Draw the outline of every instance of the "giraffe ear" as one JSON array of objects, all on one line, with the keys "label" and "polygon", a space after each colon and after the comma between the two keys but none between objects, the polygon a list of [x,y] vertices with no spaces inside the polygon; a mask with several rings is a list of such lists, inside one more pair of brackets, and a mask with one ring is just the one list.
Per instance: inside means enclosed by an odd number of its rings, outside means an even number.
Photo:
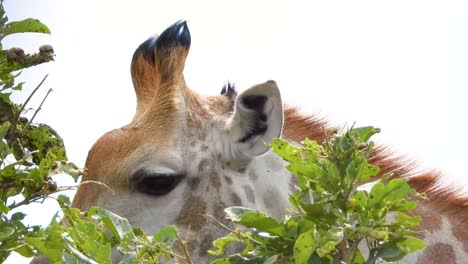
[{"label": "giraffe ear", "polygon": [[261,155],[268,150],[267,144],[271,142],[273,138],[280,137],[283,125],[283,112],[281,96],[276,82],[272,81],[267,82],[254,86],[244,91],[236,98],[235,107],[235,111],[228,125],[230,139],[234,141],[236,148],[240,151],[242,155],[249,157]]}]

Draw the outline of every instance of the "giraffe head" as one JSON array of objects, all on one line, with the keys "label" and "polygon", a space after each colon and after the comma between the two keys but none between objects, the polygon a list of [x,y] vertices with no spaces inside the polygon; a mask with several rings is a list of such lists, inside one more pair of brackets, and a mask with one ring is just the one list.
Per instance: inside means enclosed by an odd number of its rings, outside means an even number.
[{"label": "giraffe head", "polygon": [[[258,189],[271,197],[260,206],[275,212],[282,211],[285,204],[274,199],[287,201],[287,189],[283,195],[275,195],[280,190],[271,184],[272,179],[266,179],[267,184],[259,183],[258,162],[262,162],[268,149],[266,145],[272,138],[281,136],[283,121],[283,110],[279,89],[273,80],[251,87],[238,95],[232,85],[227,84],[218,96],[202,96],[190,90],[184,80],[183,71],[191,40],[186,22],[177,22],[166,30],[158,37],[153,37],[142,43],[135,51],[131,66],[131,73],[137,100],[136,114],[130,124],[107,133],[98,140],[89,152],[86,164],[88,172],[83,181],[91,180],[100,182],[110,187],[114,193],[99,185],[87,184],[80,187],[74,199],[74,206],[84,209],[96,205],[109,209],[129,219],[132,224],[142,228],[150,235],[160,228],[174,223],[184,230],[189,230],[196,259],[202,263],[212,240],[226,231],[205,216],[210,215],[222,221],[224,215],[223,210],[226,206],[241,205],[255,207],[255,183],[262,186]],[[268,163],[282,162],[269,156]],[[283,166],[276,166],[276,170],[283,171]],[[284,177],[286,189],[289,179]]]}]

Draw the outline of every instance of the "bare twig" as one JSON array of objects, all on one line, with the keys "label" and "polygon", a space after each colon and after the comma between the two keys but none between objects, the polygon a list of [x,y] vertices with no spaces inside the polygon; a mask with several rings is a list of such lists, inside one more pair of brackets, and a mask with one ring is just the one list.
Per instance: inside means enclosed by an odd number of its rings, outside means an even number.
[{"label": "bare twig", "polygon": [[81,261],[87,264],[98,264],[98,263],[82,254],[81,252],[73,247],[66,241],[65,240],[65,244],[68,250],[74,255]]},{"label": "bare twig", "polygon": [[18,203],[13,202],[15,203],[8,205],[8,207],[10,210],[10,211],[16,208],[21,206],[30,204],[31,203],[36,202],[41,199],[45,199],[47,197],[41,192],[43,191],[40,191],[38,196],[33,197],[29,199],[26,199]]},{"label": "bare twig", "polygon": [[53,88],[50,88],[44,97],[39,106],[36,110],[31,118],[25,126],[24,129],[26,129],[32,122],[36,116],[38,112],[42,109],[42,106],[49,95],[53,90],[51,89]]},{"label": "bare twig", "polygon": [[20,115],[25,108],[26,106],[34,95],[42,85],[44,83],[48,76],[48,74],[46,74],[44,78],[42,80],[31,93],[23,104],[19,111],[18,112],[14,120],[15,121],[19,119]]},{"label": "bare twig", "polygon": [[191,259],[187,241],[185,241],[180,237],[178,233],[176,233],[177,240],[180,244],[183,250],[183,251],[185,258],[184,258],[187,264],[193,264],[193,263]]},{"label": "bare twig", "polygon": [[[38,90],[42,85],[44,83],[48,76],[48,74],[47,74],[31,93],[23,104],[13,120],[12,119],[11,129],[9,133],[10,135],[14,135],[16,128],[16,126],[21,114],[33,96]],[[11,137],[14,138],[15,140],[15,137]],[[13,141],[14,143],[14,140]]]},{"label": "bare twig", "polygon": [[214,217],[210,215],[206,214],[204,214],[204,216],[212,219],[213,220],[219,225],[229,231],[233,233],[237,233],[237,231],[232,229],[231,229],[225,225],[217,219]]},{"label": "bare twig", "polygon": [[115,191],[107,185],[101,182],[91,180],[87,180],[87,181],[82,182],[77,186],[80,187],[81,185],[88,184],[97,184],[102,186],[109,190],[113,195],[115,195]]}]

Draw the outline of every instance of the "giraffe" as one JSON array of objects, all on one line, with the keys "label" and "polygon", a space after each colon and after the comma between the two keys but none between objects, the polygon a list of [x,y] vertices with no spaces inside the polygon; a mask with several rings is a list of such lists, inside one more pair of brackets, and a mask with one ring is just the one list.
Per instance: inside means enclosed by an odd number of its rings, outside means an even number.
[{"label": "giraffe", "polygon": [[[183,231],[190,231],[191,255],[195,263],[208,263],[210,258],[206,252],[214,239],[225,234],[225,230],[203,215],[211,215],[218,219],[224,219],[224,207],[236,205],[260,210],[274,217],[280,217],[288,206],[287,199],[294,185],[293,176],[284,168],[285,162],[270,152],[265,144],[275,137],[280,137],[298,144],[306,137],[323,143],[328,125],[324,120],[312,115],[303,115],[295,108],[283,105],[278,85],[273,80],[258,84],[240,93],[228,82],[217,96],[203,96],[189,89],[183,77],[184,64],[190,48],[191,36],[186,22],[180,21],[167,28],[160,36],[150,37],[135,50],[131,65],[131,74],[137,100],[136,114],[128,125],[104,134],[90,150],[86,162],[87,173],[82,180],[98,181],[112,188],[115,194],[100,185],[88,184],[80,186],[73,200],[73,206],[84,210],[96,205],[110,210],[128,219],[132,225],[139,227],[149,234],[167,225],[175,224]],[[421,233],[427,244],[426,249],[405,258],[399,263],[466,263],[468,259],[468,198],[462,196],[457,189],[439,185],[441,174],[435,171],[416,173],[413,164],[394,154],[386,147],[378,146],[371,158],[371,162],[381,167],[383,172],[392,172],[398,177],[407,178],[410,185],[418,191],[427,193],[430,199],[420,201],[416,213],[422,216]]]}]

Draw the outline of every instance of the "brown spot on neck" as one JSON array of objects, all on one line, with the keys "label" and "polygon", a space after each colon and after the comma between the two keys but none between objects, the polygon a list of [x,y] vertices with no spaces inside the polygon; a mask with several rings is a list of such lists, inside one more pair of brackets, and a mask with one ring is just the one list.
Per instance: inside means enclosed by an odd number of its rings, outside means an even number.
[{"label": "brown spot on neck", "polygon": [[417,227],[417,230],[425,231],[429,231],[429,232],[440,229],[442,225],[442,218],[441,214],[433,210],[430,210],[426,204],[426,203],[421,201],[418,205],[418,206],[412,213],[412,214],[421,216],[422,220],[420,226]]},{"label": "brown spot on neck", "polygon": [[224,176],[225,181],[230,185],[234,182],[232,180],[231,177],[227,176]]},{"label": "brown spot on neck", "polygon": [[190,228],[190,230],[198,231],[204,226],[207,220],[205,216],[207,208],[206,204],[200,197],[196,196],[189,196],[186,200],[176,220],[177,224],[178,224],[187,228]]},{"label": "brown spot on neck", "polygon": [[463,244],[463,247],[464,251],[468,253],[468,240],[466,239],[468,236],[468,228],[467,223],[461,223],[453,226],[452,230],[452,234]]},{"label": "brown spot on neck", "polygon": [[221,186],[221,181],[218,174],[214,171],[212,171],[209,176],[209,180],[211,184],[215,189],[215,190],[219,191]]},{"label": "brown spot on neck", "polygon": [[[218,221],[229,227],[231,227],[233,226],[232,222],[231,222],[226,219],[224,210],[227,206],[222,202],[220,201],[216,201],[213,205],[213,209],[212,207],[213,213],[213,217]],[[216,225],[219,223],[214,223],[214,222],[212,223]]]},{"label": "brown spot on neck", "polygon": [[455,263],[456,256],[453,249],[451,245],[440,243],[436,243],[438,244],[431,245],[426,248],[423,253],[418,259],[418,263]]},{"label": "brown spot on neck", "polygon": [[242,201],[240,197],[235,193],[231,193],[231,200],[232,198],[233,205],[238,206],[242,206]]},{"label": "brown spot on neck", "polygon": [[191,190],[194,191],[194,190],[198,189],[200,182],[201,181],[199,177],[194,177],[189,179],[188,184]]},{"label": "brown spot on neck", "polygon": [[247,200],[251,203],[255,204],[255,194],[252,188],[248,185],[243,185],[242,187],[244,190]]},{"label": "brown spot on neck", "polygon": [[209,169],[209,167],[210,165],[208,160],[207,159],[203,159],[203,161],[202,159],[198,165],[198,173],[203,174],[201,173],[206,173]]}]

